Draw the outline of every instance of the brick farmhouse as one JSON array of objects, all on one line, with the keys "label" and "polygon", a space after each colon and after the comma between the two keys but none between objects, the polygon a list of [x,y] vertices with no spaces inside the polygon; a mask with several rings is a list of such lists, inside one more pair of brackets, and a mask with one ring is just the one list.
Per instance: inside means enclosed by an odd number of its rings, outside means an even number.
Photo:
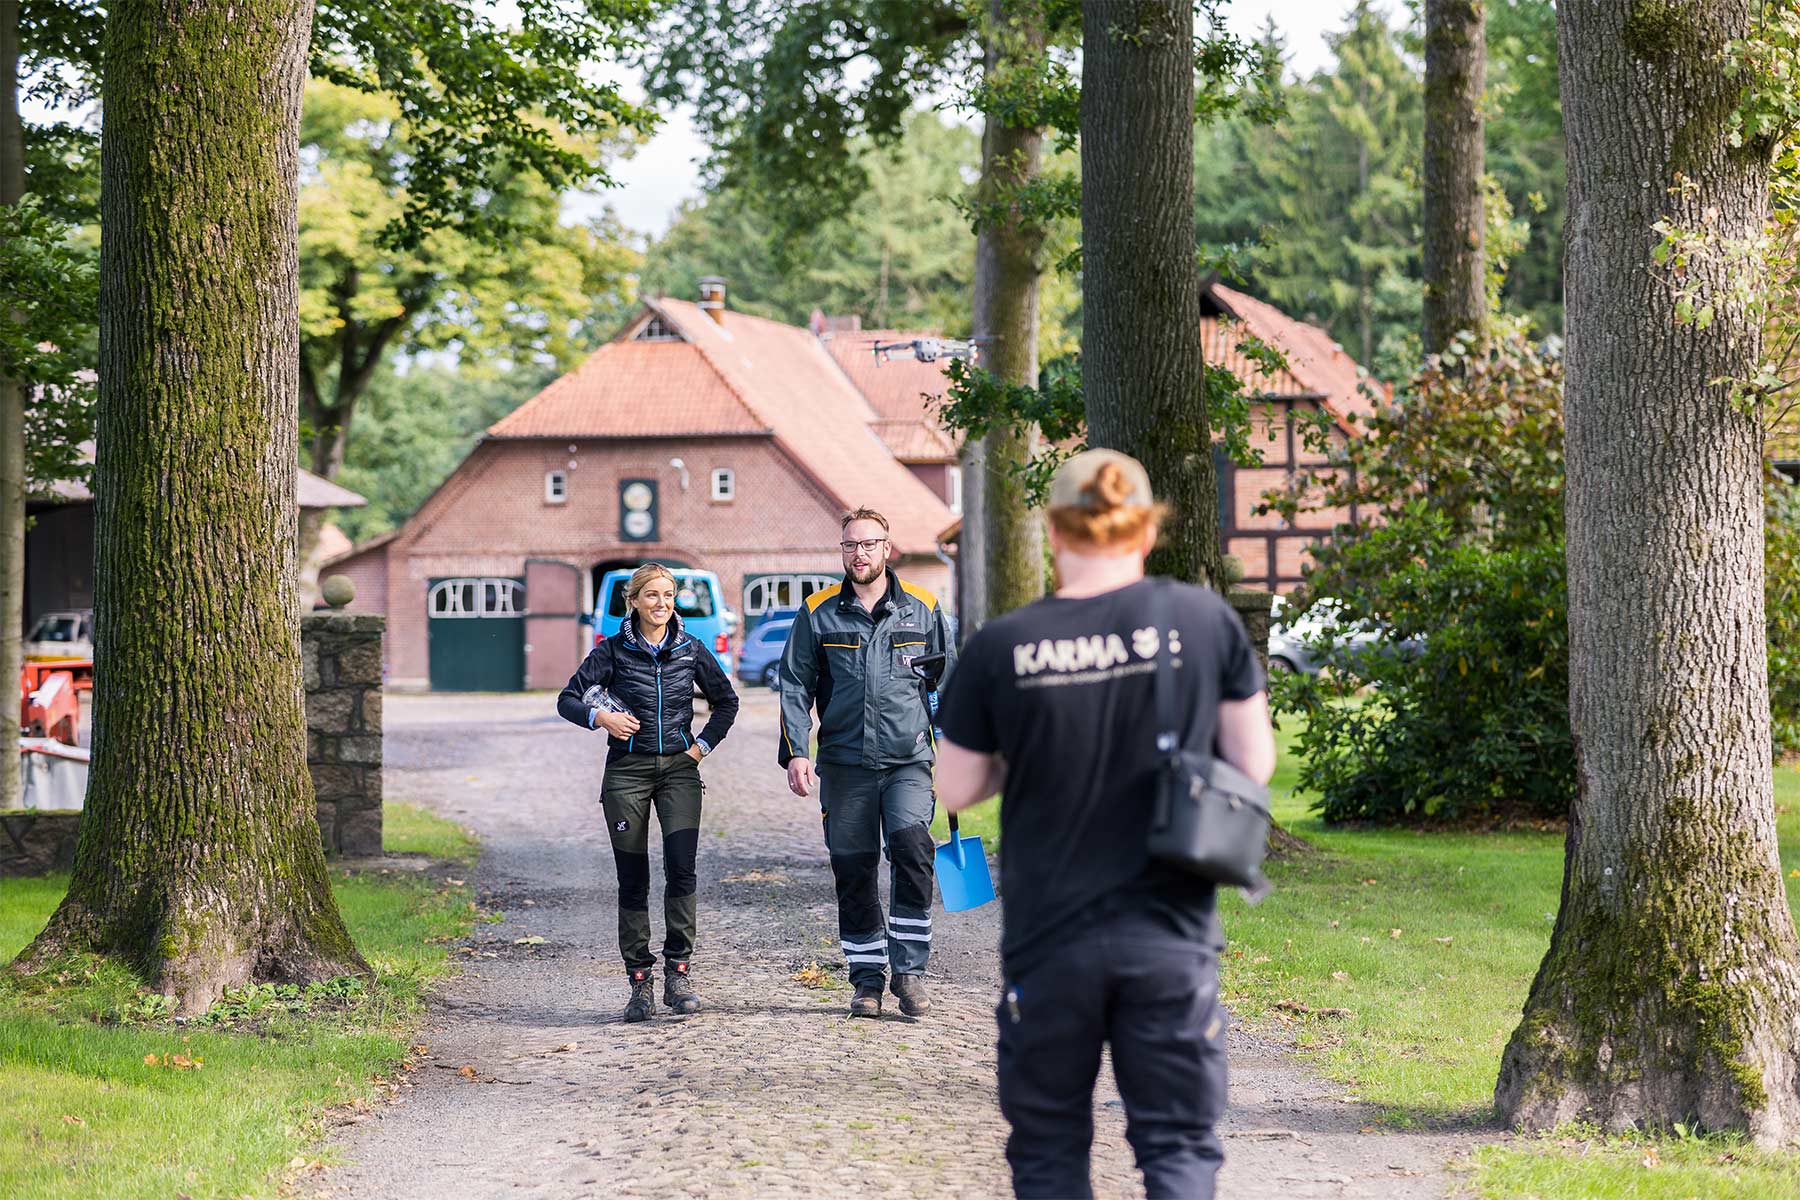
[{"label": "brick farmhouse", "polygon": [[[490,687],[560,687],[592,639],[586,621],[604,572],[650,560],[708,569],[719,575],[727,604],[752,623],[770,609],[790,606],[841,575],[838,519],[843,510],[869,504],[889,516],[900,573],[938,594],[954,610],[953,545],[962,489],[955,440],[937,424],[929,400],[945,387],[943,364],[895,357],[878,364],[873,345],[916,335],[857,329],[853,321],[814,319],[808,330],[731,311],[721,281],[708,279],[697,302],[652,298],[614,339],[490,429],[465,460],[402,527],[324,564],[320,573],[345,573],[357,586],[351,609],[388,614],[387,679],[393,686],[428,686],[445,656],[463,653],[467,636],[451,638],[442,622],[489,621],[480,629],[519,651],[504,657]],[[1307,546],[1344,514],[1319,514],[1299,529],[1254,512],[1263,492],[1321,458],[1300,447],[1294,415],[1307,407],[1327,413],[1338,441],[1350,435],[1343,416],[1370,408],[1356,367],[1324,333],[1216,284],[1208,289],[1203,331],[1209,361],[1232,364],[1249,385],[1266,463],[1256,470],[1229,468],[1220,476],[1227,550],[1245,560],[1248,584],[1285,590],[1299,581]],[[1287,353],[1289,370],[1266,378],[1236,349],[1240,328]]]}]

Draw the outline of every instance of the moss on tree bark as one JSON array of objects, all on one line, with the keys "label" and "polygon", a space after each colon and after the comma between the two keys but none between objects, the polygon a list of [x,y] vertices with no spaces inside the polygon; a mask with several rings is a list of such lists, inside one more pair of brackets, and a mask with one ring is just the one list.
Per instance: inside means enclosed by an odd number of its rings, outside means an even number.
[{"label": "moss on tree bark", "polygon": [[[1759,236],[1765,219],[1766,165],[1729,148],[1720,94],[1722,48],[1749,28],[1744,0],[1706,0],[1680,7],[1691,54],[1646,53],[1646,0],[1589,0],[1558,6],[1569,175],[1566,425],[1571,711],[1580,783],[1568,835],[1562,902],[1550,945],[1502,1063],[1495,1104],[1512,1125],[1538,1129],[1576,1118],[1615,1128],[1687,1124],[1745,1131],[1765,1145],[1800,1135],[1800,951],[1780,872],[1773,810],[1764,618],[1760,431],[1715,379],[1749,375],[1762,341],[1755,320],[1726,285],[1724,259],[1689,265],[1719,296],[1710,326],[1677,323],[1672,292],[1650,263],[1657,219],[1692,228],[1712,219],[1725,240]],[[1694,186],[1671,192],[1678,171]]]},{"label": "moss on tree bark", "polygon": [[[1010,201],[1016,190],[1036,182],[1042,165],[1043,127],[1009,125],[1004,113],[986,114],[978,202],[1007,210],[1003,218],[987,220],[978,232],[971,321],[985,368],[1002,382],[1035,387],[1038,381],[1039,288],[1045,231]],[[972,629],[985,619],[1025,604],[1043,595],[1045,569],[1042,530],[1029,505],[1022,482],[1007,467],[1035,456],[1038,434],[1034,425],[993,431],[969,455],[979,474],[976,503],[966,516],[981,521],[983,528],[975,543],[985,564],[984,578],[974,597],[963,596],[964,618]],[[1045,50],[1045,23],[1039,0],[990,0],[984,67],[989,82],[1032,69]],[[979,611],[970,611],[967,600],[976,599]]]},{"label": "moss on tree bark", "polygon": [[91,780],[69,894],[20,962],[27,969],[72,950],[124,959],[188,1013],[205,1008],[226,987],[257,981],[301,982],[367,970],[344,926],[329,887],[307,767],[295,572],[298,355],[297,222],[298,133],[312,0],[243,0],[228,8],[196,0],[114,5],[108,17],[102,168],[102,280],[96,482],[96,679]]},{"label": "moss on tree bark", "polygon": [[1194,82],[1192,10],[1163,0],[1084,4],[1081,123],[1084,316],[1082,343],[1084,388],[1089,444],[1123,451],[1143,461],[1157,496],[1171,507],[1149,571],[1224,588],[1216,477],[1204,387],[1205,367],[1199,335],[1201,303],[1192,197]]}]

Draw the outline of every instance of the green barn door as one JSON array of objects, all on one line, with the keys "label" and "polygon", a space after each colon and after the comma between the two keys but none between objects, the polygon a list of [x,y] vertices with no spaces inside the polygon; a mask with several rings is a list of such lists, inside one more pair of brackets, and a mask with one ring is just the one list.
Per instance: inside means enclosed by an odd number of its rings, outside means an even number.
[{"label": "green barn door", "polygon": [[429,669],[430,687],[435,691],[522,691],[525,669],[524,636],[524,585],[521,579],[486,577],[431,579],[428,593]]}]

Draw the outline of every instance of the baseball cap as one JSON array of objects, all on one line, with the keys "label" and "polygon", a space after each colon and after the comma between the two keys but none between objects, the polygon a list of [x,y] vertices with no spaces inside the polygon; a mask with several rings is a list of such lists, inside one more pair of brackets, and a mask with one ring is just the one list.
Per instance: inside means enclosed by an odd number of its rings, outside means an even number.
[{"label": "baseball cap", "polygon": [[1142,464],[1132,456],[1111,449],[1090,449],[1076,454],[1064,462],[1053,475],[1048,496],[1048,507],[1092,508],[1091,493],[1086,491],[1104,466],[1110,463],[1119,467],[1130,487],[1129,493],[1121,503],[1125,505],[1150,507],[1154,502],[1148,474]]}]

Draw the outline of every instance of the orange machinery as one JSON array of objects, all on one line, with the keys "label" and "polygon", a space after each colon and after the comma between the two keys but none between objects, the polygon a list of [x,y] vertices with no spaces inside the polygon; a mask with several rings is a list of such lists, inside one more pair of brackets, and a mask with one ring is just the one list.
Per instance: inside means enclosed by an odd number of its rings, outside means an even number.
[{"label": "orange machinery", "polygon": [[23,736],[50,739],[71,746],[76,744],[79,719],[79,703],[76,693],[76,676],[62,664],[29,664],[21,674],[20,693],[20,725]]}]

